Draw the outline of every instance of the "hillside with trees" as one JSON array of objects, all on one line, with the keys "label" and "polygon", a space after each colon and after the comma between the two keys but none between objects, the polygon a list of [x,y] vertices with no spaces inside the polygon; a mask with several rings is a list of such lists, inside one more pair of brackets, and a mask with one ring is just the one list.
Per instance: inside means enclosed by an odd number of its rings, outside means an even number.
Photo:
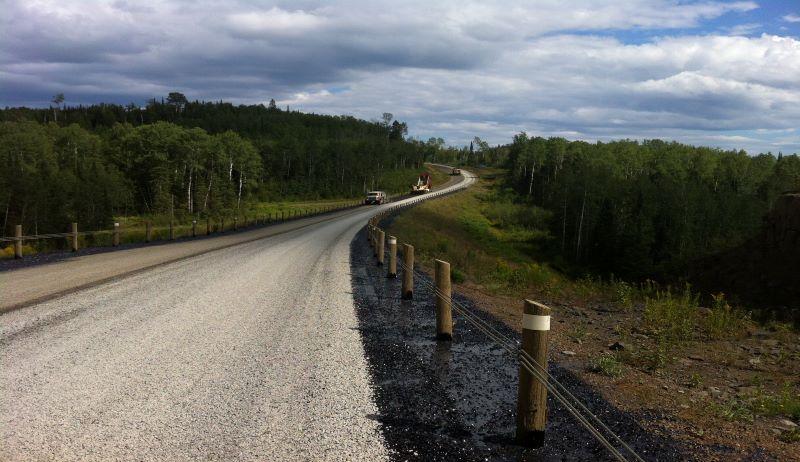
[{"label": "hillside with trees", "polygon": [[788,156],[767,154],[752,156],[743,151],[728,151],[653,140],[639,142],[627,140],[605,143],[570,142],[560,138],[547,139],[519,134],[508,148],[506,165],[510,173],[509,183],[519,199],[552,212],[551,230],[554,246],[563,258],[602,273],[639,278],[682,273],[690,261],[736,246],[757,233],[764,217],[782,192],[800,189],[800,159],[795,155]]},{"label": "hillside with trees", "polygon": [[247,203],[291,199],[353,198],[365,190],[384,187],[392,176],[418,169],[435,147],[406,138],[407,127],[387,113],[380,121],[370,122],[347,116],[326,116],[279,109],[275,104],[239,106],[223,102],[191,102],[179,93],[171,93],[165,102],[153,100],[143,107],[103,104],[88,106],[63,106],[63,94],[54,98],[51,109],[9,108],[0,111],[0,199],[6,236],[19,222],[31,233],[62,231],[70,221],[79,221],[86,230],[109,225],[115,215],[156,214],[204,215],[238,210]]},{"label": "hillside with trees", "polygon": [[534,221],[537,228],[546,230],[547,238],[537,234],[535,250],[557,267],[577,275],[588,273],[632,279],[680,280],[690,275],[696,262],[741,246],[761,233],[765,218],[784,192],[800,191],[800,158],[796,155],[770,154],[749,155],[745,152],[693,146],[660,140],[600,142],[592,143],[555,138],[531,137],[521,132],[510,144],[492,147],[476,137],[468,147],[457,149],[442,149],[435,154],[440,161],[472,165],[491,165],[504,168],[507,172],[504,185],[508,198],[526,210],[519,223]]}]

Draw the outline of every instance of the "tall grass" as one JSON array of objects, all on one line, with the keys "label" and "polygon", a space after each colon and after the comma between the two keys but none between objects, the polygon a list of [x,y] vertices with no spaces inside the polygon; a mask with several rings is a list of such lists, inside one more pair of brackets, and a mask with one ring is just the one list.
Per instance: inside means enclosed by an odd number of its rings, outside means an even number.
[{"label": "tall grass", "polygon": [[720,293],[712,296],[713,300],[712,306],[709,314],[703,321],[703,327],[709,339],[717,339],[738,338],[743,336],[746,332],[746,328],[750,321],[750,316],[741,310],[732,308],[725,299],[724,294]]},{"label": "tall grass", "polygon": [[684,342],[692,339],[697,321],[698,315],[699,299],[698,295],[692,293],[690,287],[686,286],[682,293],[673,294],[669,289],[657,292],[654,297],[645,299],[644,319],[645,325],[652,333],[671,342]]}]

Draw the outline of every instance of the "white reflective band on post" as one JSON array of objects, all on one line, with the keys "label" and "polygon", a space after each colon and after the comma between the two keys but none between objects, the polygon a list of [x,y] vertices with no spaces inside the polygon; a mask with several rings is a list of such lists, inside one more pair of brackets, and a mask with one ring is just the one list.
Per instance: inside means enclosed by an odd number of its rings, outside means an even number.
[{"label": "white reflective band on post", "polygon": [[546,315],[537,315],[523,314],[522,325],[523,329],[541,331],[550,331],[550,316]]},{"label": "white reflective band on post", "polygon": [[388,241],[391,246],[391,244],[395,244],[397,243],[396,238],[390,238]]}]

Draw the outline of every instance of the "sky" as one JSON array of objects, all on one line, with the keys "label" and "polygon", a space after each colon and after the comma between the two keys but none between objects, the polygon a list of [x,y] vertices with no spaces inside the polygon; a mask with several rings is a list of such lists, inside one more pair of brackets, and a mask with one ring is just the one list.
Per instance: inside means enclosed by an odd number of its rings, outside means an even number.
[{"label": "sky", "polygon": [[475,135],[492,144],[508,143],[516,133],[593,141],[657,138],[751,152],[800,153],[800,0],[728,1],[692,0],[641,0],[411,1],[349,0],[344,1],[146,0],[82,1],[0,0],[0,106],[48,106],[53,95],[63,92],[69,105],[103,102],[144,104],[148,99],[179,90],[191,100],[224,100],[239,104],[266,104],[272,97],[281,105],[308,112],[351,115],[373,121],[388,111],[409,124],[409,135],[420,138],[441,137],[450,145],[466,145]]}]

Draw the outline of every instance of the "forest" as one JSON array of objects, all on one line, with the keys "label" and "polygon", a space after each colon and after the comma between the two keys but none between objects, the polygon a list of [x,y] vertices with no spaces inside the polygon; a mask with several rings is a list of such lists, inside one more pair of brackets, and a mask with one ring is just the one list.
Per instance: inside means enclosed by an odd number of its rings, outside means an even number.
[{"label": "forest", "polygon": [[63,231],[68,222],[79,221],[84,230],[108,227],[116,215],[163,214],[200,216],[236,211],[250,203],[290,199],[354,198],[368,189],[391,189],[389,179],[401,172],[409,174],[431,156],[437,146],[406,138],[407,126],[386,112],[380,120],[370,122],[347,116],[326,116],[279,109],[272,101],[269,105],[236,106],[225,102],[190,102],[181,93],[171,93],[165,101],[152,100],[144,107],[103,104],[87,106],[57,106],[42,109],[8,108],[0,111],[0,210],[4,213],[3,232],[8,236],[16,223],[32,234]]},{"label": "forest", "polygon": [[[756,234],[762,225],[763,218],[781,193],[800,190],[800,158],[796,155],[761,154],[752,156],[743,151],[728,151],[655,140],[641,142],[624,140],[607,143],[591,143],[554,138],[530,137],[523,133],[516,136],[510,145],[487,149],[485,154],[508,169],[508,183],[516,200],[547,211],[536,216],[549,216],[549,249],[564,265],[601,274],[641,279],[683,275],[692,261],[736,246]],[[473,162],[481,162],[486,157],[481,153],[472,155]]]}]

